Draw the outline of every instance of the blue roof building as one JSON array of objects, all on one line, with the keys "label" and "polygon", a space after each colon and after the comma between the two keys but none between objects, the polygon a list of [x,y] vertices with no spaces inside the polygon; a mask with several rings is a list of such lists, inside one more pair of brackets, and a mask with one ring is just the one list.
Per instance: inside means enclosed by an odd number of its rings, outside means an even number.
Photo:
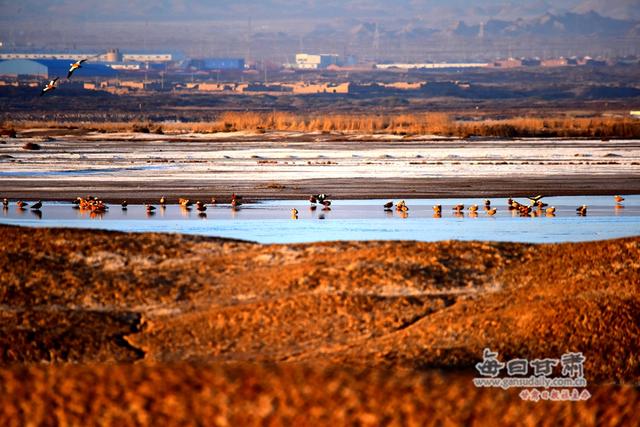
[{"label": "blue roof building", "polygon": [[[66,77],[70,64],[76,61],[72,59],[53,59],[37,60],[13,59],[0,62],[0,76],[17,76],[21,75],[36,76],[47,78],[62,77]],[[84,77],[88,78],[99,77],[115,77],[118,73],[107,65],[97,63],[85,62],[80,69],[75,72],[74,77],[82,79]]]}]

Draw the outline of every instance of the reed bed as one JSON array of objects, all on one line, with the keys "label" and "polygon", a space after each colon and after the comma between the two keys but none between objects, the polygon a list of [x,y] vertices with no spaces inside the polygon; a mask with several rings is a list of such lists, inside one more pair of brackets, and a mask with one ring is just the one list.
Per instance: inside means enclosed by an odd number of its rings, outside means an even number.
[{"label": "reed bed", "polygon": [[155,123],[142,121],[138,122],[80,122],[28,121],[4,123],[2,127],[5,131],[11,130],[47,128],[77,129],[109,133],[118,132],[168,133],[175,134],[191,132],[199,133],[235,132],[240,131],[263,132],[275,131],[298,132],[333,132],[371,134],[430,135],[467,138],[472,137],[495,137],[504,138],[527,137],[547,137],[636,138],[640,138],[640,120],[623,117],[560,117],[556,118],[520,117],[498,120],[487,119],[477,120],[456,120],[446,113],[402,114],[340,114],[324,115],[298,114],[282,112],[265,113],[257,112],[228,112],[222,114],[214,120],[205,122],[183,122]]}]

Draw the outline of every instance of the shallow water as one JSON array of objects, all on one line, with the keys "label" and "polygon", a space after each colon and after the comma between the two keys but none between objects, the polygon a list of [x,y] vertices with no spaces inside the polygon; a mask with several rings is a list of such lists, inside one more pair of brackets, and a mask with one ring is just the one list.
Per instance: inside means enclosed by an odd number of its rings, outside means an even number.
[{"label": "shallow water", "polygon": [[[599,240],[640,235],[640,195],[627,196],[622,208],[617,208],[612,196],[549,197],[543,200],[557,208],[555,217],[544,216],[522,218],[507,210],[506,199],[493,199],[491,204],[499,210],[494,217],[488,217],[482,209],[483,199],[410,199],[406,201],[410,210],[405,218],[397,212],[385,212],[381,206],[388,200],[334,200],[330,211],[316,210],[311,212],[308,201],[271,201],[245,205],[234,211],[227,205],[209,206],[204,216],[194,209],[187,211],[176,205],[170,205],[165,208],[158,207],[154,215],[149,216],[142,205],[131,205],[125,212],[116,204],[105,214],[96,216],[73,208],[70,203],[47,202],[39,213],[28,210],[19,210],[13,203],[8,209],[0,211],[0,224],[46,227],[72,227],[141,232],[173,232],[232,238],[268,243],[289,243],[340,240],[414,240],[423,241],[456,240],[479,240],[529,242],[571,242]],[[480,208],[477,217],[471,217],[466,210],[464,217],[454,217],[451,207],[457,203],[478,204]],[[588,215],[584,217],[576,215],[575,208],[583,204],[589,205]],[[433,218],[432,207],[435,203],[443,206],[441,218]],[[298,220],[292,220],[290,212],[293,207],[299,210]]]}]

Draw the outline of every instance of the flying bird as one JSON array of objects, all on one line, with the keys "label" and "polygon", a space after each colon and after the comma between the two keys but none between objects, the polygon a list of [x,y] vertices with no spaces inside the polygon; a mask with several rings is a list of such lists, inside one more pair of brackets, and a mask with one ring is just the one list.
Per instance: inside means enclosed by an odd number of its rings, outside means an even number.
[{"label": "flying bird", "polygon": [[532,197],[526,197],[531,201],[531,205],[535,204],[536,203],[544,197],[546,196],[541,195],[537,195]]},{"label": "flying bird", "polygon": [[82,68],[81,65],[83,63],[88,59],[81,59],[81,60],[74,62],[76,63],[70,64],[70,65],[69,71],[68,69],[67,79],[70,79],[72,75],[77,69]]},{"label": "flying bird", "polygon": [[57,77],[55,78],[45,85],[40,94],[40,96],[42,96],[46,93],[55,90],[57,86],[57,82],[59,79],[59,77]]}]

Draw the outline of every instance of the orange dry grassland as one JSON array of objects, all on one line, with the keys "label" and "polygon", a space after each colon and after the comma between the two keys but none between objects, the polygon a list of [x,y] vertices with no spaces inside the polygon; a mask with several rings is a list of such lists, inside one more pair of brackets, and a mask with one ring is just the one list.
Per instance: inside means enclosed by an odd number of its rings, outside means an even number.
[{"label": "orange dry grassland", "polygon": [[404,114],[356,114],[352,115],[338,114],[318,116],[279,112],[268,113],[246,112],[230,112],[222,114],[213,122],[164,123],[140,122],[136,123],[122,122],[89,123],[83,122],[7,122],[2,126],[6,129],[56,128],[82,129],[105,132],[146,132],[165,133],[193,132],[210,133],[240,131],[252,131],[339,132],[373,134],[380,133],[410,135],[434,135],[452,137],[497,137],[506,138],[521,137],[636,138],[640,137],[640,120],[621,117],[574,117],[570,116],[553,118],[544,117],[518,117],[499,120],[456,120],[444,113]]},{"label": "orange dry grassland", "polygon": [[[77,230],[31,229],[0,226],[0,425],[417,425],[638,425],[640,366],[638,347],[640,337],[640,238],[573,244],[540,245],[472,242],[338,242],[311,244],[271,245],[201,237]],[[592,398],[585,402],[529,402],[520,400],[517,389],[476,389],[471,382],[485,347],[499,352],[501,359],[560,357],[563,353],[581,351],[586,358],[584,370]]]}]

